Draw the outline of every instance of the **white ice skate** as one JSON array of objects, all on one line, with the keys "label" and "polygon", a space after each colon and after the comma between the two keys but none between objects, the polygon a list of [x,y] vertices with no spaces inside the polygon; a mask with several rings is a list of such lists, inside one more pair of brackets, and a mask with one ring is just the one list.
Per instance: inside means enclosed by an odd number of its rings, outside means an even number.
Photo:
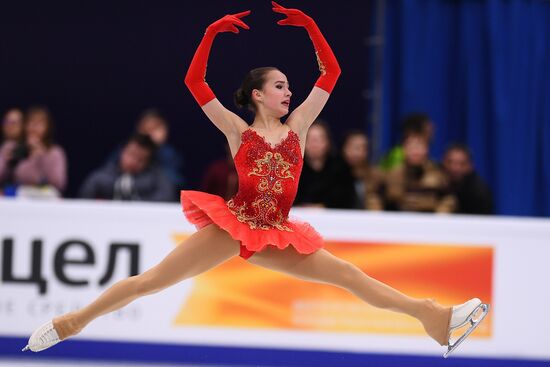
[{"label": "white ice skate", "polygon": [[60,342],[59,336],[53,326],[52,321],[49,321],[41,326],[33,332],[29,339],[27,345],[21,350],[24,351],[30,350],[34,352],[38,352],[48,348]]},{"label": "white ice skate", "polygon": [[[443,354],[446,359],[477,327],[489,312],[489,305],[481,302],[477,297],[457,306],[453,306],[451,319],[449,329],[449,338],[447,351]],[[451,337],[452,332],[464,326],[469,323],[470,324],[467,330],[462,335],[452,342]]]}]

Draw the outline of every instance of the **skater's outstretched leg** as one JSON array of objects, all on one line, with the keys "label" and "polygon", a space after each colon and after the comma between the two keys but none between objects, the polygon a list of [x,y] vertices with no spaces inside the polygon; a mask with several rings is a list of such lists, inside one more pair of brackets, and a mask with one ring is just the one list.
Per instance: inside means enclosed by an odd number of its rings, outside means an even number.
[{"label": "skater's outstretched leg", "polygon": [[240,246],[239,242],[234,240],[224,231],[215,225],[208,225],[194,234],[170,252],[160,263],[141,274],[127,278],[116,283],[102,293],[98,298],[88,305],[76,311],[68,313],[56,318],[52,322],[59,339],[63,340],[77,333],[91,321],[102,315],[119,309],[140,297],[157,292],[181,281],[195,276],[212,268],[239,254]]},{"label": "skater's outstretched leg", "polygon": [[421,322],[429,335],[442,345],[447,344],[449,324],[452,311],[450,307],[444,307],[429,299],[418,299],[410,297],[369,276],[356,266],[331,254],[326,250],[322,249],[308,255],[299,254],[293,247],[289,247],[282,251],[273,247],[269,247],[262,251],[256,253],[249,259],[250,263],[291,275],[300,279],[334,285],[347,290],[373,306],[406,314],[416,318]]}]

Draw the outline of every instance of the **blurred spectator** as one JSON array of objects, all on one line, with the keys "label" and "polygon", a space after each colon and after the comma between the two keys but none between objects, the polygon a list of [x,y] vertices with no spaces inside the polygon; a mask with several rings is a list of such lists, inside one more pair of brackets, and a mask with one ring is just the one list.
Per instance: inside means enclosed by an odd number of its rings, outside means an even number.
[{"label": "blurred spectator", "polygon": [[368,139],[366,134],[358,130],[354,130],[345,134],[342,146],[342,155],[344,159],[351,168],[354,181],[355,191],[354,203],[353,208],[359,209],[380,210],[384,209],[381,195],[384,179],[382,172],[368,163]]},{"label": "blurred spectator", "polygon": [[328,126],[325,122],[318,120],[310,127],[307,133],[304,162],[297,193],[295,204],[303,206],[314,206],[332,208],[352,208],[354,205],[354,181],[349,167],[342,159],[331,154],[331,148],[332,144],[329,131]]},{"label": "blurred spectator", "polygon": [[411,133],[404,138],[403,146],[404,156],[404,164],[394,168],[387,174],[386,198],[389,209],[405,211],[434,212],[453,212],[456,206],[456,199],[450,194],[447,179],[443,172],[433,163],[428,158],[428,143],[426,135]]},{"label": "blurred spectator", "polygon": [[234,196],[238,188],[238,176],[235,168],[233,159],[228,144],[225,145],[226,151],[226,158],[215,161],[211,164],[208,167],[202,183],[202,190],[206,192],[220,196],[227,200]]},{"label": "blurred spectator", "polygon": [[46,107],[33,107],[28,110],[26,117],[23,140],[19,142],[11,141],[5,143],[0,152],[0,182],[6,191],[8,187],[21,186],[36,186],[45,187],[44,192],[49,191],[47,195],[59,196],[65,187],[67,179],[67,164],[64,150],[58,145],[54,144],[53,137],[54,124],[50,113]]},{"label": "blurred spectator", "polygon": [[442,166],[450,181],[450,187],[457,200],[457,213],[472,214],[493,214],[493,204],[492,195],[490,189],[476,172],[473,167],[470,150],[465,145],[457,144],[453,144],[447,148],[443,159]]},{"label": "blurred spectator", "polygon": [[[413,113],[404,117],[402,124],[402,136],[407,136],[411,134],[420,135],[424,136],[429,145],[433,136],[434,125],[430,117],[424,113]],[[405,159],[403,147],[400,145],[394,147],[386,156],[381,159],[380,166],[383,170],[388,171],[403,164]]]},{"label": "blurred spectator", "polygon": [[8,142],[14,142],[19,143],[23,138],[24,128],[23,113],[20,109],[16,108],[12,108],[7,111],[4,116],[2,124],[2,146]]},{"label": "blurred spectator", "polygon": [[81,188],[79,196],[83,198],[96,199],[142,201],[170,201],[175,199],[175,188],[171,181],[161,169],[151,164],[154,160],[157,147],[151,138],[146,135],[136,134],[129,139],[122,149],[119,160],[115,162],[109,162],[103,167],[92,173],[85,181]]},{"label": "blurred spectator", "polygon": [[[167,142],[169,134],[169,129],[167,121],[156,109],[148,109],[140,117],[136,125],[136,134],[148,135],[157,146],[155,161],[151,163],[158,166],[164,171],[176,189],[181,188],[185,185],[185,180],[182,174],[183,158],[174,147]],[[122,148],[118,147],[108,158],[108,163],[115,163],[119,159]]]}]

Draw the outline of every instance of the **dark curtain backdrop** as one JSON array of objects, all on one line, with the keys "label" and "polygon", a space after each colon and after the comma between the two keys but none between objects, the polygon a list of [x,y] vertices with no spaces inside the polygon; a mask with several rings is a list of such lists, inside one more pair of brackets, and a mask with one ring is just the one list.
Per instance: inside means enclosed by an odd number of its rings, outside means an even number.
[{"label": "dark curtain backdrop", "polygon": [[[293,93],[292,108],[309,93],[319,73],[313,48],[305,30],[295,27],[280,27],[275,22],[282,16],[272,13],[269,0],[147,1],[21,1],[0,1],[0,114],[12,106],[28,107],[33,104],[44,104],[50,107],[57,124],[57,141],[67,150],[69,162],[69,196],[73,196],[87,174],[102,164],[112,150],[129,136],[140,113],[146,108],[155,107],[167,116],[171,126],[170,142],[180,150],[184,159],[188,188],[197,188],[208,162],[224,156],[224,137],[205,117],[183,83],[185,72],[206,27],[226,14],[251,9],[253,13],[245,19],[252,29],[236,35],[229,33],[221,34],[215,41],[208,67],[207,80],[223,104],[233,109],[232,96],[247,71],[258,66],[277,66],[288,75]],[[366,105],[361,92],[365,84],[367,58],[363,41],[369,30],[368,2],[355,3],[353,11],[325,1],[280,1],[283,6],[300,8],[315,19],[338,57],[344,73],[322,115],[331,125],[337,138],[345,129],[365,127]],[[241,116],[250,121],[250,116],[245,112]]]},{"label": "dark curtain backdrop", "polygon": [[380,140],[383,151],[399,141],[400,119],[409,112],[424,111],[430,114],[435,122],[436,134],[432,152],[433,158],[440,158],[448,142],[465,142],[471,147],[477,169],[493,188],[498,214],[550,216],[550,1],[532,0],[432,0],[386,1],[384,62],[383,66],[383,108]]}]

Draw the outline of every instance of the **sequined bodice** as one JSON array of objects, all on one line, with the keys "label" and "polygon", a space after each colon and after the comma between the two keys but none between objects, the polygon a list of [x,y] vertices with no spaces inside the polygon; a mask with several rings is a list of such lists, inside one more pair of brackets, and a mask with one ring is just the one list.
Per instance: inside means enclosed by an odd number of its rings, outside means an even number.
[{"label": "sequined bodice", "polygon": [[303,162],[298,135],[294,131],[290,130],[285,138],[273,147],[261,136],[252,129],[247,129],[242,133],[241,144],[234,158],[235,165],[239,180],[239,186],[237,194],[227,202],[227,206],[240,222],[248,224],[251,229],[269,230],[274,228],[287,231],[293,231],[287,225],[288,214],[296,195]]}]

